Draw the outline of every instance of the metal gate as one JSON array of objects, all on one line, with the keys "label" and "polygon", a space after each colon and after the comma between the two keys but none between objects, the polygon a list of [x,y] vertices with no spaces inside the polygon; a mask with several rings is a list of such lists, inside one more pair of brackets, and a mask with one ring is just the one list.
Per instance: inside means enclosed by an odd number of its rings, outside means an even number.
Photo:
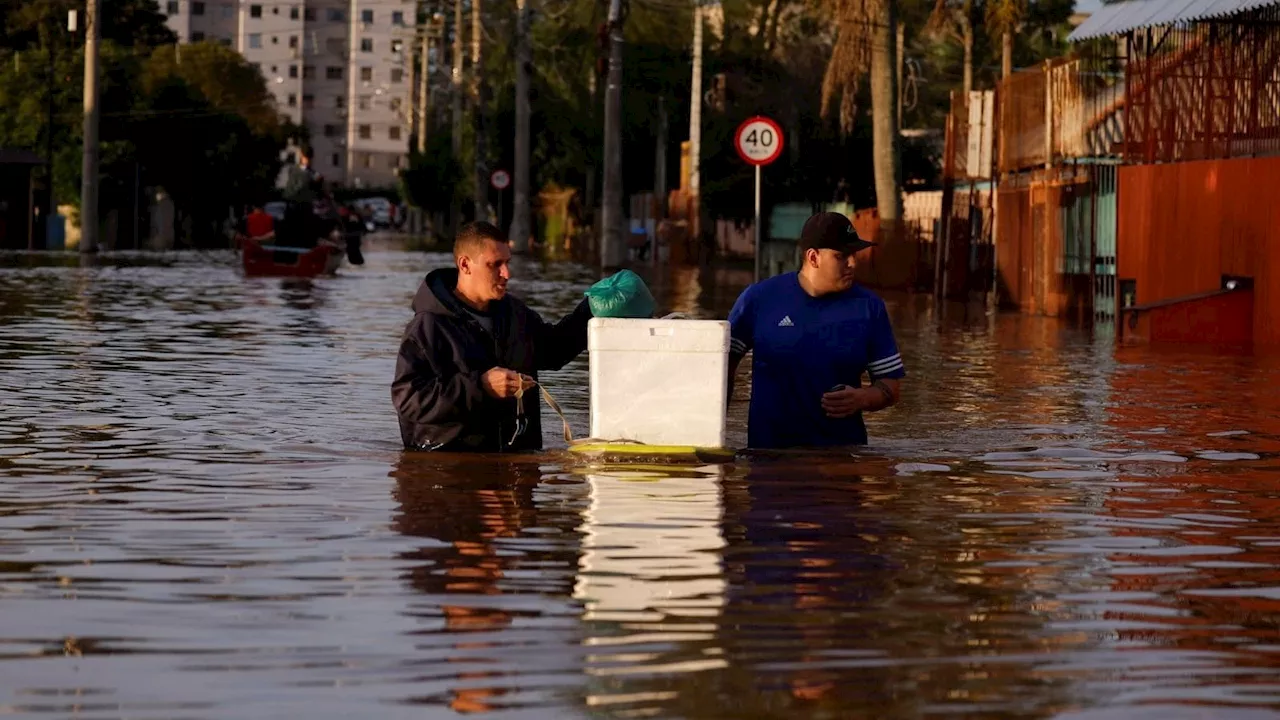
[{"label": "metal gate", "polygon": [[1096,321],[1105,322],[1115,321],[1117,285],[1116,279],[1117,231],[1117,165],[1108,163],[1092,165],[1091,170],[1094,201],[1093,206],[1094,317]]}]

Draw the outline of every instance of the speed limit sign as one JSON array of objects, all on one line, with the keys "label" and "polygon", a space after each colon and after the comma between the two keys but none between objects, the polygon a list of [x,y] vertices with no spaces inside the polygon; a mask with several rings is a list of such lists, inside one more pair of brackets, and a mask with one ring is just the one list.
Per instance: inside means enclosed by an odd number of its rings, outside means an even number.
[{"label": "speed limit sign", "polygon": [[498,190],[505,190],[510,184],[511,177],[505,170],[499,169],[493,172],[491,176],[491,183],[492,187]]},{"label": "speed limit sign", "polygon": [[735,135],[735,146],[740,157],[749,164],[756,166],[768,165],[776,160],[781,154],[784,142],[782,129],[776,122],[766,117],[758,116],[747,119],[740,125]]},{"label": "speed limit sign", "polygon": [[735,135],[735,148],[742,159],[755,168],[755,211],[754,215],[755,277],[757,282],[763,279],[763,260],[761,202],[762,167],[771,163],[779,158],[783,149],[784,139],[781,127],[774,120],[761,116],[755,116],[746,120],[739,126]]}]

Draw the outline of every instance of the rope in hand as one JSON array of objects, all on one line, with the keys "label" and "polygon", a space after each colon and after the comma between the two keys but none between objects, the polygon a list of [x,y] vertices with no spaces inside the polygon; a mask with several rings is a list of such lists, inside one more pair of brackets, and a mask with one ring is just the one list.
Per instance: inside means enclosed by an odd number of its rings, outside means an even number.
[{"label": "rope in hand", "polygon": [[[564,440],[570,446],[594,443],[627,444],[639,445],[644,444],[634,440],[618,439],[583,438],[575,440],[572,434],[571,428],[564,412],[559,404],[542,384],[526,376],[522,376],[526,381],[539,389],[543,398],[550,408],[555,412],[562,422]],[[515,393],[517,422],[516,431],[512,438],[512,443],[523,433],[527,426],[527,422],[525,418],[523,398],[525,389],[523,383]]]}]

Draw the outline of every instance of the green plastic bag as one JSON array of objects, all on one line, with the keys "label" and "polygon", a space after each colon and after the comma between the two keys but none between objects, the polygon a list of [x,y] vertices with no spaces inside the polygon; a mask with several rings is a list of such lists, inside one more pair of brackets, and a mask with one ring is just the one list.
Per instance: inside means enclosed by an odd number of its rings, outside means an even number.
[{"label": "green plastic bag", "polygon": [[589,306],[594,317],[605,318],[647,318],[652,317],[656,304],[644,281],[635,272],[624,269],[592,285],[585,294],[589,300]]}]

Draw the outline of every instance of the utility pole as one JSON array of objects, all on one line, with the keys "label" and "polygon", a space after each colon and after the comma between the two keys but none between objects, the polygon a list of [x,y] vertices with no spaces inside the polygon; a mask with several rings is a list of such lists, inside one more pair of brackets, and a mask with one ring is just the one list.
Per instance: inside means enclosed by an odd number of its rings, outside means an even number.
[{"label": "utility pole", "polygon": [[474,219],[479,220],[487,220],[488,177],[486,165],[485,110],[485,89],[482,65],[482,0],[472,0],[472,46],[471,50],[474,156]]},{"label": "utility pole", "polygon": [[704,15],[701,0],[695,0],[694,14],[693,63],[690,104],[689,155],[689,192],[694,198],[699,194],[700,176],[700,148],[702,93],[702,56]]},{"label": "utility pole", "polygon": [[532,234],[530,184],[530,72],[532,61],[532,50],[530,38],[530,11],[528,0],[517,0],[515,67],[515,109],[516,113],[514,148],[513,207],[509,236],[513,244],[513,252],[526,254],[529,250],[529,241]]},{"label": "utility pole", "polygon": [[[347,113],[346,172],[346,185],[353,188],[356,184],[356,152],[357,126],[360,108],[359,96],[357,95],[359,70],[356,60],[359,56],[360,47],[357,0],[349,0],[349,27],[347,72],[348,86]],[[305,76],[305,65],[300,73],[300,77]],[[305,41],[304,43],[303,62],[305,64]]]},{"label": "utility pole", "polygon": [[420,28],[421,35],[420,48],[419,79],[417,144],[418,154],[425,154],[427,134],[430,85],[429,81],[430,63],[430,40],[434,27],[434,16],[425,18]]},{"label": "utility pole", "polygon": [[605,173],[604,177],[601,258],[601,266],[608,268],[621,266],[626,258],[624,233],[622,172],[621,115],[622,49],[623,39],[621,10],[622,0],[611,0],[608,19],[609,25],[610,54],[606,92],[604,153]]},{"label": "utility pole", "polygon": [[659,95],[658,102],[658,110],[659,116],[655,152],[655,197],[659,214],[665,218],[666,210],[667,178],[668,115],[665,106],[665,97]]},{"label": "utility pole", "polygon": [[98,250],[98,223],[99,157],[98,132],[99,128],[98,85],[98,71],[100,28],[100,0],[86,0],[86,31],[83,94],[83,107],[84,111],[81,204],[81,238],[79,248],[82,253],[92,253]]},{"label": "utility pole", "polygon": [[453,53],[453,63],[451,79],[452,99],[452,145],[455,158],[460,155],[462,138],[462,78],[464,57],[463,52],[464,19],[463,0],[455,0],[455,11]]}]

